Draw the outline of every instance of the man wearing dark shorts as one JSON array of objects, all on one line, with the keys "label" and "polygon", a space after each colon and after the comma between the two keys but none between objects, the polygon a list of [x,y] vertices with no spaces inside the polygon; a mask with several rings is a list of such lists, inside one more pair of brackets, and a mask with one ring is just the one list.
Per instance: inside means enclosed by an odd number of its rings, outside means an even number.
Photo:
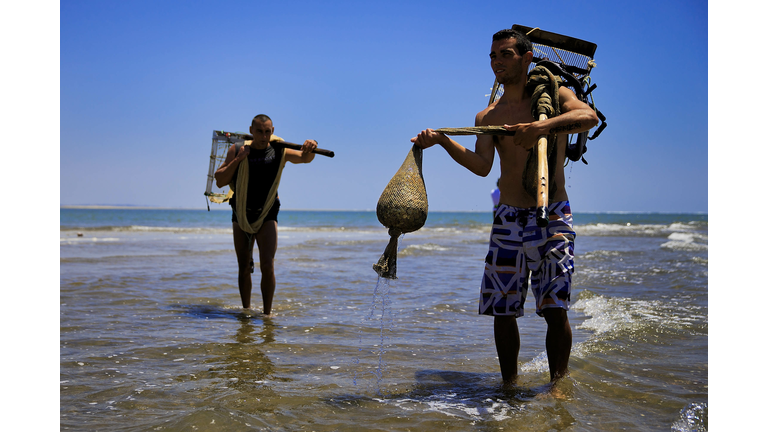
[{"label": "man wearing dark shorts", "polygon": [[236,144],[231,146],[224,161],[215,174],[217,186],[222,187],[240,180],[238,176],[242,160],[247,160],[248,181],[242,184],[247,192],[239,198],[237,194],[229,200],[233,210],[232,217],[234,244],[238,262],[238,285],[243,307],[250,308],[252,287],[251,274],[253,270],[253,252],[254,242],[258,246],[261,275],[261,291],[265,315],[271,314],[272,304],[276,284],[274,270],[274,259],[277,247],[277,217],[280,206],[277,189],[285,162],[290,162],[295,164],[311,162],[314,158],[313,150],[317,148],[317,142],[313,140],[305,141],[301,150],[294,150],[281,147],[278,142],[270,142],[274,129],[271,119],[263,113],[253,118],[250,128],[253,141],[239,148]]},{"label": "man wearing dark shorts", "polygon": [[573,270],[573,234],[570,208],[565,186],[564,164],[567,133],[558,134],[556,172],[550,180],[556,187],[548,207],[550,224],[547,228],[538,228],[535,223],[536,200],[525,191],[523,177],[528,152],[536,143],[539,136],[563,132],[572,133],[587,131],[598,124],[598,119],[594,111],[566,87],[559,87],[561,115],[538,122],[531,115],[531,97],[525,90],[528,69],[533,57],[531,44],[526,36],[510,29],[497,32],[493,37],[490,55],[491,66],[498,82],[504,86],[504,96],[476,115],[475,126],[503,125],[507,130],[517,132],[512,136],[478,136],[473,152],[443,134],[427,128],[411,141],[424,149],[440,144],[454,160],[477,175],[486,177],[492,168],[495,152],[499,153],[501,173],[499,181],[500,203],[494,215],[494,224],[480,293],[480,314],[494,315],[494,335],[503,381],[511,384],[517,379],[517,364],[520,342],[516,318],[521,315],[529,278],[536,298],[536,312],[544,317],[548,326],[546,344],[551,381],[555,382],[567,374],[572,337],[567,315],[570,298],[570,277]]}]

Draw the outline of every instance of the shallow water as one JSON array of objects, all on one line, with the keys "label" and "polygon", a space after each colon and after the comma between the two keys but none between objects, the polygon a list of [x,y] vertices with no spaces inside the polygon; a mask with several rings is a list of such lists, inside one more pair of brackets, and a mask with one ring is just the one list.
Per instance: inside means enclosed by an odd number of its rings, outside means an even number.
[{"label": "shallow water", "polygon": [[[519,322],[522,344],[519,361],[520,379],[514,387],[502,387],[492,335],[492,318],[477,315],[478,286],[487,247],[490,213],[431,213],[424,229],[401,238],[396,281],[378,281],[373,268],[389,239],[372,212],[280,212],[274,314],[269,317],[240,308],[228,211],[102,210],[61,209],[60,423],[62,430],[389,430],[595,430],[706,430],[708,408],[707,215],[576,214],[576,270],[570,319],[574,337],[569,376],[558,387],[560,398],[551,397],[544,346],[545,322],[534,313],[531,300]],[[260,294],[254,289],[254,301],[260,310]]]}]

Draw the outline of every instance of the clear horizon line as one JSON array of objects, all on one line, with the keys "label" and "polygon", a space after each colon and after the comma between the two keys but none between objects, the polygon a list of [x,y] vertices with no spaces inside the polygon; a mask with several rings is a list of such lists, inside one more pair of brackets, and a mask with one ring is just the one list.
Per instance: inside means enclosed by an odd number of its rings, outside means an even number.
[{"label": "clear horizon line", "polygon": [[[209,209],[194,207],[168,207],[141,205],[111,205],[89,204],[87,205],[60,205],[60,209],[114,209],[159,210],[207,210]],[[577,214],[591,214],[595,213],[610,214],[697,214],[708,215],[707,211],[637,211],[613,210],[611,211],[576,211]],[[375,212],[375,209],[302,209],[282,208],[283,211],[304,211],[327,212]],[[433,209],[433,212],[477,213],[484,213],[487,211],[477,210],[439,210]],[[220,208],[212,208],[209,210],[218,211],[231,211],[227,206]]]}]

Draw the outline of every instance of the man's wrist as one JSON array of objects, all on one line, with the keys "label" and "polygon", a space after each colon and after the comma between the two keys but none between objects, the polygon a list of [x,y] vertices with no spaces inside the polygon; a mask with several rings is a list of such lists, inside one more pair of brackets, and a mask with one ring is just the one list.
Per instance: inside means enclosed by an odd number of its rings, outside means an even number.
[{"label": "man's wrist", "polygon": [[450,139],[447,135],[443,134],[442,133],[438,142],[441,146],[445,148],[448,144],[449,146],[451,141]]}]

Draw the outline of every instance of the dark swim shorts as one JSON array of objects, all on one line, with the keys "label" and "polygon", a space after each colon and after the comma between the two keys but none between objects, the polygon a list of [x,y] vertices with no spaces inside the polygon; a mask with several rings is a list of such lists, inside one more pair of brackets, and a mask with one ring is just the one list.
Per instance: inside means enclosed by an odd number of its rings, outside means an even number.
[{"label": "dark swim shorts", "polygon": [[541,316],[545,308],[560,308],[568,310],[570,303],[571,278],[574,268],[574,245],[575,233],[572,227],[572,215],[568,201],[549,204],[549,225],[544,228],[538,227],[535,218],[535,208],[517,208],[502,204],[496,209],[481,287],[478,313],[488,315],[509,315],[522,316],[529,283],[536,299],[536,313]]},{"label": "dark swim shorts", "polygon": [[[277,217],[279,212],[280,206],[280,202],[278,198],[276,198],[266,217],[265,217],[264,221],[268,221],[273,220],[277,222]],[[252,216],[248,215],[249,222],[254,223],[260,214],[259,212],[251,221]],[[237,217],[233,207],[232,216],[232,222],[237,222]]]}]

